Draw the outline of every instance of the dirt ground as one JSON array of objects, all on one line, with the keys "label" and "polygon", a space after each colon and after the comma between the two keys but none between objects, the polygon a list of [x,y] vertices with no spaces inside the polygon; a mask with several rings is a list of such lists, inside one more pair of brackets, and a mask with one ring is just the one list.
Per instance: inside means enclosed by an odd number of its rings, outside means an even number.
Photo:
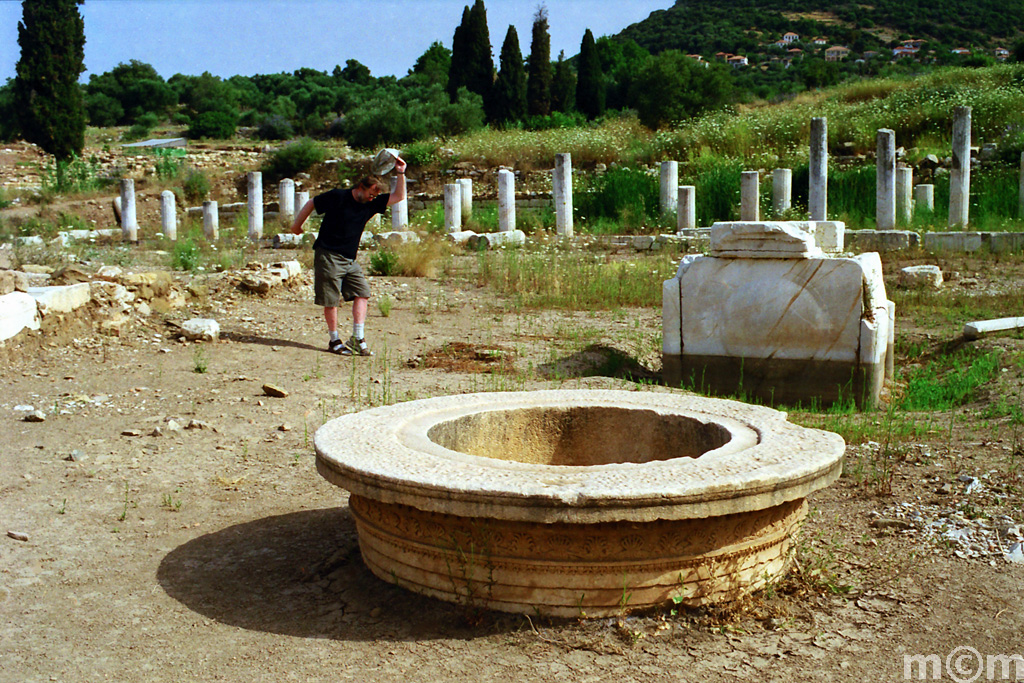
[{"label": "dirt ground", "polygon": [[[175,315],[215,317],[223,326],[220,344],[181,343],[159,316],[140,319],[123,338],[87,335],[13,356],[0,372],[4,441],[0,498],[4,530],[25,534],[28,540],[0,537],[0,681],[193,680],[417,680],[717,681],[749,678],[768,681],[903,680],[903,654],[947,654],[964,645],[988,655],[1021,653],[1023,566],[989,558],[965,560],[916,536],[872,528],[872,514],[901,501],[930,501],[936,481],[1003,466],[1010,433],[982,434],[964,423],[950,443],[945,434],[930,435],[914,447],[932,455],[897,462],[893,496],[880,496],[850,475],[813,497],[800,568],[776,590],[731,608],[674,615],[668,611],[592,621],[556,622],[468,610],[408,593],[374,578],[361,561],[345,494],[315,472],[311,436],[324,419],[384,402],[467,391],[564,387],[639,388],[633,380],[593,375],[603,350],[616,347],[644,366],[657,367],[656,348],[637,353],[634,330],[660,326],[658,310],[571,314],[511,309],[487,290],[453,280],[373,278],[375,296],[389,295],[396,304],[387,318],[373,305],[366,333],[378,353],[373,359],[327,355],[320,312],[312,305],[310,274],[264,299],[225,288]],[[1021,522],[1019,495],[991,504]],[[495,346],[514,374],[479,372],[492,369]],[[41,424],[21,421],[28,404],[47,413]],[[286,398],[271,398],[261,389],[268,381],[288,391]],[[565,330],[586,330],[584,345]]]},{"label": "dirt ground", "polygon": [[[972,557],[889,520],[898,506],[971,509],[976,519],[1024,523],[1020,496],[1024,438],[1007,419],[981,419],[986,407],[1007,396],[1023,371],[1010,367],[998,389],[957,415],[933,415],[935,427],[904,442],[890,464],[891,495],[871,479],[872,455],[888,443],[849,444],[845,477],[814,496],[792,572],[781,584],[738,605],[676,614],[670,609],[609,619],[556,621],[479,611],[418,596],[373,577],[361,559],[346,493],[323,480],[314,469],[312,433],[331,417],[389,402],[463,392],[587,387],[679,392],[650,382],[660,371],[660,308],[571,313],[522,309],[462,278],[375,278],[366,336],[378,355],[369,359],[328,355],[321,311],[313,306],[310,273],[262,298],[241,292],[226,279],[195,276],[208,292],[167,318],[213,317],[222,325],[219,343],[183,343],[161,315],[139,316],[121,337],[98,335],[82,320],[61,336],[22,335],[0,364],[0,455],[0,681],[483,681],[901,681],[905,655],[938,655],[945,680],[1024,680],[1024,665],[973,679],[972,661],[956,655],[1024,655],[1023,567],[995,552]],[[942,266],[960,272],[947,291],[964,294],[997,289],[1024,303],[1021,262],[959,259]],[[901,347],[936,348],[959,335],[948,323],[908,317],[897,309]],[[894,289],[899,268],[922,260],[885,258],[887,286]],[[1008,334],[981,343],[1020,353],[1024,339]],[[602,374],[612,352],[630,359],[613,378]],[[45,412],[45,422],[25,422],[27,407]],[[287,390],[284,399],[266,395],[266,382]],[[395,304],[387,317],[375,303],[386,295]],[[885,421],[884,411],[864,417],[867,424]],[[281,254],[263,250],[260,260],[281,260]],[[106,204],[96,202],[97,221],[107,214]]]}]

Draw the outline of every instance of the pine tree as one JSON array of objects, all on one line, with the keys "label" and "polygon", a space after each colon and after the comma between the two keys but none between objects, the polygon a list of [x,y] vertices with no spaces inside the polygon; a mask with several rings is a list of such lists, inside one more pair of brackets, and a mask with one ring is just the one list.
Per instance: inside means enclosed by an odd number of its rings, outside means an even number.
[{"label": "pine tree", "polygon": [[551,90],[551,112],[555,111],[568,113],[575,109],[577,80],[574,72],[571,66],[564,58],[563,50],[553,68],[553,76]]},{"label": "pine tree", "polygon": [[552,68],[550,58],[550,38],[548,27],[546,6],[541,5],[535,14],[532,30],[531,52],[528,62],[527,100],[529,114],[543,116],[550,114],[551,100]]},{"label": "pine tree", "polygon": [[23,137],[63,161],[80,153],[84,146],[85,116],[84,98],[77,79],[84,70],[84,23],[77,7],[84,0],[22,0],[22,20],[18,26],[18,42],[21,49],[14,82],[16,108]]},{"label": "pine tree", "polygon": [[527,113],[526,98],[527,84],[526,75],[517,32],[514,26],[510,24],[500,54],[500,67],[493,93],[492,120],[500,122],[517,121],[524,119]]},{"label": "pine tree", "polygon": [[579,58],[578,77],[576,93],[576,108],[591,120],[599,116],[605,111],[605,88],[603,75],[595,41],[591,30],[587,29],[582,40]]},{"label": "pine tree", "polygon": [[460,25],[455,30],[453,37],[451,59],[448,75],[447,91],[452,102],[456,101],[459,88],[466,86],[466,74],[467,56],[466,35],[470,21],[470,7],[465,5]]}]

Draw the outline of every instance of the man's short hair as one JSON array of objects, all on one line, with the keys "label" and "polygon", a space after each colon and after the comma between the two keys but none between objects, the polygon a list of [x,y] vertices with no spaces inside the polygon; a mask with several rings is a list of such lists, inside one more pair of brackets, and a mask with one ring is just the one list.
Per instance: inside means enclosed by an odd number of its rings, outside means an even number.
[{"label": "man's short hair", "polygon": [[373,175],[363,176],[356,184],[356,187],[366,190],[368,190],[375,187],[381,193],[387,192],[389,188],[379,176]]}]

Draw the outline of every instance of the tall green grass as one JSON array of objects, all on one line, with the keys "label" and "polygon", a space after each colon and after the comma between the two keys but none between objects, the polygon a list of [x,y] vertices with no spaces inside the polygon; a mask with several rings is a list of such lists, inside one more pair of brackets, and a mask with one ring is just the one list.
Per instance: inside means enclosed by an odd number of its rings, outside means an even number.
[{"label": "tall green grass", "polygon": [[945,410],[968,403],[976,398],[980,387],[996,378],[999,374],[1001,354],[997,351],[983,354],[968,350],[929,363],[913,371],[908,375],[906,392],[900,407],[905,410],[915,411],[928,410]]},{"label": "tall green grass", "polygon": [[519,296],[525,306],[558,308],[576,310],[606,310],[624,306],[651,307],[661,306],[662,282],[673,276],[677,266],[669,255],[630,261],[607,262],[603,255],[585,255],[552,249],[539,252],[516,250],[484,253],[480,255],[476,275],[479,285],[490,287],[504,294]]}]

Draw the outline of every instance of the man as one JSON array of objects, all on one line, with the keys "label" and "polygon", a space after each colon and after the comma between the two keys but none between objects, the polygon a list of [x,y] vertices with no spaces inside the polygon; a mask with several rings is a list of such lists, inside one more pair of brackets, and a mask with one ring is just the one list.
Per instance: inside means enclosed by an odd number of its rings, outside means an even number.
[{"label": "man", "polygon": [[[308,201],[296,215],[290,231],[295,234],[303,234],[302,226],[314,210],[323,217],[319,234],[314,244],[314,280],[315,304],[324,307],[324,316],[330,337],[327,351],[335,354],[373,356],[365,339],[364,328],[370,293],[369,285],[356,259],[361,236],[368,220],[375,214],[383,213],[387,207],[404,200],[406,195],[405,172],[407,163],[398,157],[394,166],[398,178],[394,192],[381,194],[383,188],[381,180],[373,176],[364,177],[351,189],[334,189],[319,195]],[[341,298],[352,302],[353,332],[347,343],[341,340],[337,330],[338,306]]]}]

